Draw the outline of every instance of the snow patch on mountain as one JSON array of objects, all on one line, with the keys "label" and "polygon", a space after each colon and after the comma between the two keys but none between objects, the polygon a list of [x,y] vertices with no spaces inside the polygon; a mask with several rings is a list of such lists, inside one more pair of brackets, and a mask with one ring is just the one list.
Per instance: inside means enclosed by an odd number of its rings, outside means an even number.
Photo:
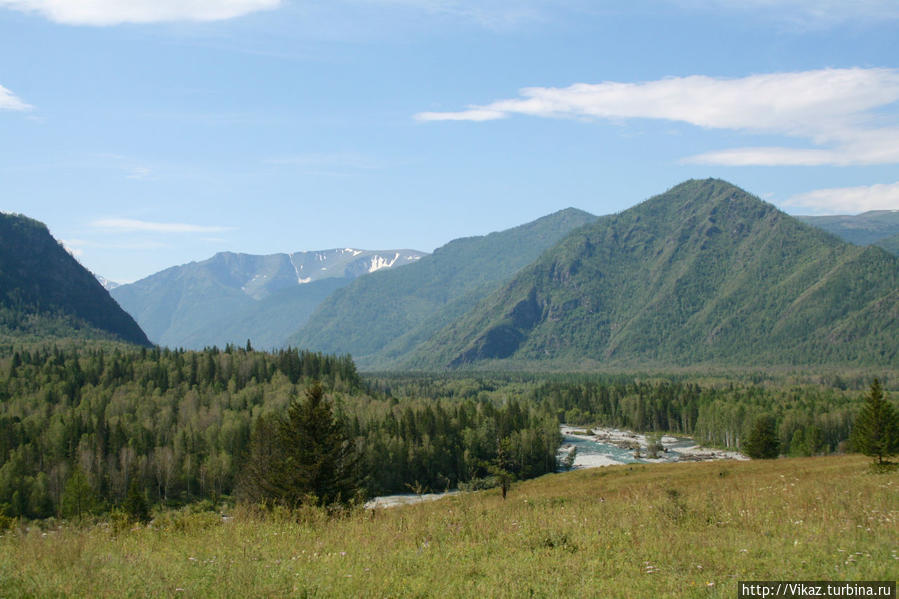
[{"label": "snow patch on mountain", "polygon": [[382,269],[392,267],[400,257],[400,253],[396,252],[393,259],[388,260],[379,255],[372,256],[369,269],[368,270],[369,273],[375,272]]},{"label": "snow patch on mountain", "polygon": [[120,286],[120,283],[115,282],[95,273],[92,273],[95,277],[106,290],[109,291],[116,288]]}]

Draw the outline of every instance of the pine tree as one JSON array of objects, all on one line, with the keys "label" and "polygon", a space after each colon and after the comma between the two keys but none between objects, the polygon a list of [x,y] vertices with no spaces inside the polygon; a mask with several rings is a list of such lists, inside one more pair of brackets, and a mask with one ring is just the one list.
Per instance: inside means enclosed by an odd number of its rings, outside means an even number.
[{"label": "pine tree", "polygon": [[850,438],[853,449],[868,456],[877,458],[878,463],[883,464],[885,458],[899,453],[899,416],[891,404],[885,397],[879,380],[875,378],[865,399],[865,403],[862,407],[853,424]]},{"label": "pine tree", "polygon": [[324,398],[321,385],[316,382],[306,390],[303,401],[293,400],[284,418],[261,420],[254,432],[250,458],[246,467],[242,487],[245,498],[256,501],[268,501],[292,507],[310,503],[326,506],[351,503],[360,492],[362,480],[359,474],[359,456],[352,441],[346,435],[343,422],[334,416],[330,405]]},{"label": "pine tree", "polygon": [[133,520],[142,523],[150,522],[150,513],[148,505],[143,492],[138,482],[136,477],[132,478],[127,494],[122,506],[124,510]]},{"label": "pine tree", "polygon": [[486,466],[491,475],[495,477],[501,488],[502,499],[505,500],[509,489],[514,479],[514,475],[512,471],[515,465],[510,456],[511,452],[511,440],[507,437],[498,440],[496,458]]},{"label": "pine tree", "polygon": [[777,457],[779,453],[779,441],[776,431],[776,424],[774,418],[769,415],[763,415],[756,420],[743,448],[745,452],[750,458],[757,459],[772,459]]}]

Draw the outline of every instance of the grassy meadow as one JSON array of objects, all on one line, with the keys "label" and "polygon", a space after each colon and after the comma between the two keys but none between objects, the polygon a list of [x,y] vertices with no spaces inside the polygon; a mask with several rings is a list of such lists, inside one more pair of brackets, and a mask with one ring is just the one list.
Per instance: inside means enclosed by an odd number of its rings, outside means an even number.
[{"label": "grassy meadow", "polygon": [[214,512],[169,512],[159,515],[150,527],[134,527],[106,522],[5,532],[0,538],[0,597],[247,597],[736,597],[738,580],[886,580],[899,578],[899,471],[872,473],[869,459],[858,456],[833,456],[766,461],[687,463],[618,466],[551,475],[514,485],[505,502],[497,490],[455,495],[434,502],[374,511],[360,509],[334,520],[317,511],[265,514],[237,507],[224,519]]}]

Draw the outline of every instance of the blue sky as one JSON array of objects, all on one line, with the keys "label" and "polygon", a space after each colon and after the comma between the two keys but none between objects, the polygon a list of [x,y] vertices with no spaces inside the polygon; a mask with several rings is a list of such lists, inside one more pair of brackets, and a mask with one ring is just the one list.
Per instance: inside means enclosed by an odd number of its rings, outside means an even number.
[{"label": "blue sky", "polygon": [[635,2],[499,0],[0,0],[0,209],[41,219],[93,271],[116,281],[132,281],[172,265],[206,258],[221,250],[262,253],[344,247],[433,249],[452,239],[512,227],[571,205],[599,215],[621,211],[688,178],[722,177],[794,214],[856,213],[871,209],[899,209],[899,4],[894,0],[660,0]]}]

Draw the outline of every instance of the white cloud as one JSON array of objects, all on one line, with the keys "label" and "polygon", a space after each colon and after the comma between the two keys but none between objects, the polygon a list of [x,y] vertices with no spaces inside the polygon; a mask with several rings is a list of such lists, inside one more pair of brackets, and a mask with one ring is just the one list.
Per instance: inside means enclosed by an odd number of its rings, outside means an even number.
[{"label": "white cloud", "polygon": [[799,208],[812,211],[816,213],[856,213],[874,210],[899,210],[899,182],[891,184],[877,184],[870,186],[865,186],[821,189],[793,196],[784,202],[784,207]]},{"label": "white cloud", "polygon": [[549,0],[357,0],[358,3],[400,7],[420,10],[435,15],[443,15],[475,23],[488,28],[501,29],[527,22],[539,21],[543,18],[547,8],[553,8],[553,3]]},{"label": "white cloud", "polygon": [[754,14],[807,27],[828,27],[845,21],[881,21],[899,19],[899,4],[894,0],[718,0],[670,0],[680,6],[702,10],[713,10],[722,9]]},{"label": "white cloud", "polygon": [[60,240],[65,250],[71,255],[77,259],[82,257],[84,253],[83,249],[76,247],[69,241],[64,240]]},{"label": "white cloud", "polygon": [[690,162],[734,165],[789,164],[871,164],[899,162],[898,127],[876,127],[873,111],[899,101],[899,70],[850,68],[754,75],[735,79],[716,78],[699,75],[636,83],[606,82],[595,84],[579,83],[563,88],[532,87],[521,90],[520,97],[471,106],[457,112],[423,112],[414,116],[419,121],[488,121],[519,114],[539,117],[619,120],[640,118],[684,122],[701,128],[738,130],[753,133],[778,134],[809,140],[819,147],[802,149],[773,147],[729,149],[688,158]]},{"label": "white cloud", "polygon": [[63,245],[75,256],[81,256],[84,252],[84,248],[107,250],[156,250],[171,247],[161,241],[147,240],[133,240],[122,242],[99,242],[91,240],[77,239],[68,239],[62,241]]},{"label": "white cloud", "polygon": [[0,6],[31,13],[38,13],[55,22],[72,25],[115,25],[123,23],[147,23],[181,21],[212,21],[229,19],[262,10],[272,9],[280,6],[281,0],[61,0],[0,0]]},{"label": "white cloud", "polygon": [[166,233],[213,233],[234,230],[230,227],[193,225],[181,223],[164,223],[118,218],[110,218],[92,221],[91,226],[95,228],[121,232],[143,232]]},{"label": "white cloud", "polygon": [[0,85],[0,109],[11,110],[24,111],[32,109],[32,107],[20,99],[8,89]]}]

